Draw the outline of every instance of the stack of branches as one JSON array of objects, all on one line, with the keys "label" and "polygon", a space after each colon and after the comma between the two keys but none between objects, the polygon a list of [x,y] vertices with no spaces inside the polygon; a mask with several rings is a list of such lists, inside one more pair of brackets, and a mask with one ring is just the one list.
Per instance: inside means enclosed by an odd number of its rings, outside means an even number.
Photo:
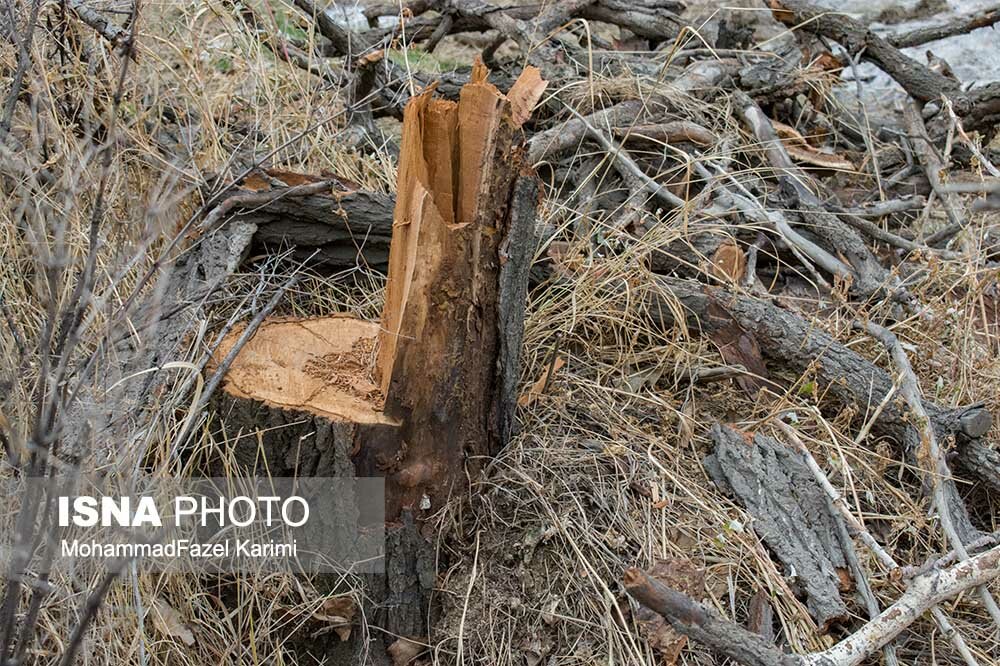
[{"label": "stack of branches", "polygon": [[[664,617],[676,630],[744,664],[857,664],[881,648],[891,661],[893,638],[928,611],[968,664],[976,663],[972,651],[939,604],[972,588],[991,621],[1000,627],[1000,611],[987,585],[1000,575],[996,542],[971,513],[958,481],[971,480],[990,493],[1000,491],[1000,455],[990,441],[989,408],[961,390],[939,392],[940,402],[926,400],[898,331],[939,324],[928,300],[930,277],[943,266],[967,266],[974,275],[997,261],[989,230],[958,195],[971,188],[995,193],[996,183],[949,184],[949,168],[967,166],[998,176],[987,146],[1000,119],[1000,83],[966,87],[937,62],[925,65],[899,50],[1000,20],[998,11],[888,37],[853,19],[795,0],[771,0],[771,16],[789,29],[755,45],[755,25],[738,12],[724,17],[713,44],[685,18],[683,4],[669,0],[582,0],[509,6],[471,0],[427,0],[366,7],[367,30],[353,30],[309,0],[294,0],[294,8],[315,39],[301,40],[274,30],[251,2],[224,2],[234,18],[281,63],[303,70],[345,101],[344,122],[383,146],[375,120],[399,117],[407,99],[431,85],[453,97],[469,75],[461,70],[438,76],[419,71],[410,59],[462,34],[482,33],[481,57],[501,80],[533,64],[549,84],[529,123],[528,157],[549,187],[535,277],[537,294],[592,278],[656,328],[704,337],[717,348],[726,372],[689,372],[686,383],[732,378],[760,404],[800,392],[831,416],[853,409],[855,442],[868,443],[873,434],[895,442],[894,453],[914,470],[948,548],[913,575],[856,519],[780,412],[757,425],[776,428],[830,498],[830,511],[871,553],[887,575],[910,581],[896,603],[884,610],[868,598],[870,621],[830,650],[807,656],[789,654],[634,568],[625,573],[624,588],[640,603]],[[209,185],[205,202],[170,239],[164,261],[155,263],[111,320],[117,324],[135,310],[170,328],[164,340],[176,348],[201,322],[170,320],[186,304],[206,302],[244,257],[294,245],[299,257],[330,268],[384,267],[393,198],[334,177],[307,177],[265,167],[272,153]],[[907,96],[901,122],[875,126],[863,103],[835,89],[844,71],[856,71],[863,60],[890,74]],[[122,80],[136,52],[132,25],[116,26],[78,1],[62,7],[120,52]],[[21,90],[41,3],[35,2],[22,32],[3,35],[19,48],[18,64],[0,124],[0,138],[7,139],[16,105],[31,98]],[[21,589],[9,588],[0,621],[5,649],[22,656],[30,643],[29,631],[13,626]],[[721,460],[734,437],[764,451],[775,441],[721,427],[712,431],[720,473],[741,496]],[[42,406],[38,427],[55,424],[54,408],[69,413],[94,376],[86,363],[73,373],[81,390]],[[71,298],[53,324],[74,347],[89,303]],[[164,366],[169,351],[126,349],[120,354],[125,370]],[[145,288],[180,247],[190,250],[173,276],[151,296]],[[26,466],[58,451],[58,437],[39,430]],[[95,589],[70,651],[75,652],[109,582]],[[894,368],[883,369],[861,336],[868,334],[888,349]],[[847,558],[858,590],[870,589],[870,576],[855,555]],[[809,603],[819,625],[846,620],[824,603]],[[95,267],[89,261],[75,283],[80,295],[93,291]],[[38,380],[63,395],[66,368]],[[254,318],[257,323],[295,282],[289,280]],[[104,211],[99,195],[91,231],[95,248]],[[753,462],[742,471],[762,483],[768,470]],[[44,170],[18,175],[45,187]],[[62,341],[45,354],[66,364]],[[207,407],[209,389],[194,403],[198,418]],[[607,277],[620,258],[631,272]],[[22,340],[5,311],[12,338]],[[108,110],[117,118],[120,93]],[[186,422],[179,440],[191,437]]]},{"label": "stack of branches", "polygon": [[[898,455],[917,471],[925,496],[951,552],[910,582],[897,602],[883,612],[870,593],[869,573],[850,556],[855,584],[866,596],[871,621],[839,645],[811,656],[788,655],[636,569],[628,571],[624,586],[635,599],[664,616],[675,629],[744,664],[856,664],[880,649],[895,664],[892,640],[916,618],[928,611],[968,664],[977,660],[938,604],[973,587],[996,628],[1000,628],[1000,608],[985,584],[999,576],[996,541],[973,523],[952,467],[992,491],[1000,490],[1000,456],[990,443],[991,416],[984,404],[939,404],[925,401],[903,345],[891,329],[934,320],[923,296],[928,277],[942,261],[988,269],[997,260],[988,229],[978,226],[948,180],[949,167],[971,166],[997,176],[987,149],[1000,114],[1000,83],[966,87],[936,58],[925,65],[899,50],[997,22],[997,10],[899,35],[881,36],[859,21],[795,0],[772,0],[768,6],[776,22],[790,29],[759,46],[751,44],[755,26],[738,13],[726,18],[713,45],[686,21],[679,3],[650,0],[626,6],[607,0],[509,6],[454,0],[410,3],[389,27],[377,28],[379,16],[398,13],[390,7],[369,7],[371,29],[351,33],[307,2],[295,2],[327,42],[316,48],[333,58],[317,68],[314,52],[288,61],[348,90],[356,122],[370,132],[372,117],[397,114],[408,96],[432,83],[386,56],[395,45],[432,52],[451,34],[483,32],[482,60],[511,77],[526,63],[539,67],[550,90],[529,124],[528,157],[552,188],[535,277],[543,290],[600,269],[613,255],[638,257],[653,273],[642,281],[643,267],[612,290],[640,290],[645,316],[666,329],[681,327],[712,341],[754,399],[789,395],[783,377],[806,378],[823,411],[850,409],[867,417],[855,426],[859,443],[872,433],[895,441]],[[279,184],[240,216],[282,242],[312,249],[318,236],[349,251],[324,246],[325,261],[339,268],[358,260],[357,245],[314,230],[331,226],[328,219],[291,225],[277,202],[294,191]],[[905,95],[901,120],[889,115],[876,127],[859,94],[835,89],[843,72],[857,73],[860,61],[872,63],[896,80]],[[897,368],[889,372],[815,324],[817,311],[847,322],[884,344]],[[830,503],[834,524],[846,520],[851,535],[871,547],[889,576],[903,569],[848,511],[842,517],[835,491]],[[840,597],[809,600],[819,627],[845,619]],[[350,238],[386,235],[365,210],[344,219]],[[768,486],[770,472],[759,461],[739,470],[749,487]],[[725,486],[725,432],[716,430],[718,481]],[[459,70],[432,84],[451,95],[465,79]],[[791,570],[810,568],[761,534]],[[762,526],[781,519],[746,501]],[[613,42],[597,24],[616,26],[630,42]],[[270,40],[244,6],[240,14],[261,40]],[[385,263],[377,241],[364,257],[371,266]],[[295,207],[297,217],[312,207],[323,211],[322,195]],[[817,488],[833,488],[817,464]],[[995,187],[976,180],[964,190]],[[779,419],[793,442],[796,431]],[[275,53],[293,52],[270,41]]]}]

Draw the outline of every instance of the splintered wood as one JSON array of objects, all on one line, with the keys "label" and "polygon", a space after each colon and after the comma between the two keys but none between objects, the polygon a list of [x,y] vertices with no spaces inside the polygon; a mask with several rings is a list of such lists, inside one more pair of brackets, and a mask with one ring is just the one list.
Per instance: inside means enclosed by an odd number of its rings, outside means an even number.
[{"label": "splintered wood", "polygon": [[[423,377],[396,367],[410,346],[420,353],[446,353],[450,344],[442,337],[456,332],[435,328],[443,319],[466,316],[470,313],[429,311],[432,301],[465,301],[468,307],[485,305],[484,283],[495,282],[498,213],[505,209],[514,170],[508,156],[513,129],[521,127],[545,87],[536,68],[528,66],[514,85],[509,100],[487,81],[487,69],[478,62],[457,103],[434,98],[432,89],[412,100],[407,106],[404,121],[386,302],[382,315],[379,367],[383,392],[388,395],[394,372],[401,371],[409,378]],[[449,364],[441,357],[410,360],[427,366],[431,374]]]},{"label": "splintered wood", "polygon": [[[546,86],[535,68],[528,67],[507,97],[488,81],[486,67],[477,63],[457,102],[436,98],[432,88],[410,100],[405,110],[385,303],[379,324],[342,316],[303,320],[268,319],[236,358],[225,380],[226,399],[241,402],[228,412],[249,423],[227,423],[227,427],[258,432],[272,473],[301,458],[305,441],[317,460],[339,450],[340,461],[349,457],[355,475],[386,478],[386,518],[396,520],[402,512],[435,511],[483,458],[495,452],[510,429],[509,377],[517,378],[516,357],[506,347],[520,338],[521,319],[514,310],[524,306],[528,267],[533,250],[533,217],[538,195],[515,138]],[[304,424],[301,439],[283,434],[296,417]],[[224,341],[217,356],[223,358],[240,338],[237,330]],[[501,243],[508,250],[517,242],[531,245],[526,251],[508,252],[501,263]],[[520,230],[516,239],[509,236],[512,218]],[[261,443],[255,438],[242,445],[257,450]],[[243,458],[257,460],[249,449]]]}]

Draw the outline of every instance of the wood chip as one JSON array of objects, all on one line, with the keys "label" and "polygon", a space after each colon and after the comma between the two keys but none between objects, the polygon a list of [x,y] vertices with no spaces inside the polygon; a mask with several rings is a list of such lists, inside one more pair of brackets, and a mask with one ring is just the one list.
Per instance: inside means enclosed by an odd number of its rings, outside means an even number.
[{"label": "wood chip", "polygon": [[510,103],[513,122],[516,127],[520,127],[529,119],[534,108],[549,83],[540,76],[540,70],[536,67],[528,65],[524,69],[506,96]]}]

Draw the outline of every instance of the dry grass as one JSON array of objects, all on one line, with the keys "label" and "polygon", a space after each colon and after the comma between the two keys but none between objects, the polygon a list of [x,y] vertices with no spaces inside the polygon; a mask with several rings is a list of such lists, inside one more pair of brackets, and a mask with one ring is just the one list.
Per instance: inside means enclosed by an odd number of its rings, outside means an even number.
[{"label": "dry grass", "polygon": [[[546,373],[555,352],[566,361],[543,393],[521,411],[522,434],[489,466],[470,502],[458,501],[439,517],[449,569],[441,573],[444,615],[432,654],[436,663],[525,664],[659,664],[637,628],[619,581],[625,567],[673,557],[690,559],[707,570],[705,601],[741,623],[754,592],[766,594],[788,647],[800,652],[824,648],[834,637],[820,635],[784,573],[752,531],[751,518],[716,490],[700,464],[711,447],[703,435],[715,419],[772,432],[767,420],[794,409],[800,434],[864,522],[899,561],[917,564],[947,549],[910,472],[887,442],[853,440],[860,414],[820,414],[821,397],[799,389],[809,378],[789,377],[789,394],[751,400],[730,384],[689,387],[677,379],[687,368],[723,365],[715,348],[683,330],[653,330],[641,309],[641,292],[649,287],[643,252],[680,238],[703,215],[698,205],[656,216],[626,195],[600,215],[554,177],[542,214],[542,224],[560,244],[562,276],[531,295],[525,342],[525,386]],[[138,62],[127,80],[97,267],[101,309],[95,309],[91,330],[102,331],[109,309],[121,302],[189,212],[202,203],[201,184],[214,177],[231,179],[243,166],[274,151],[270,164],[308,173],[332,172],[373,190],[392,191],[394,162],[384,151],[362,152],[346,145],[339,93],[269,54],[218,0],[149,4],[143,12]],[[67,301],[85,254],[89,214],[100,173],[98,143],[79,128],[107,117],[119,61],[83,27],[69,26],[90,60],[53,58],[48,40],[38,40],[26,87],[38,103],[19,106],[13,133],[29,149],[3,155],[5,185],[0,191],[0,288],[24,341],[39,340],[51,304]],[[85,642],[85,664],[297,663],[291,642],[331,629],[314,618],[327,599],[305,580],[249,574],[209,584],[195,577],[140,575],[116,583]],[[982,264],[985,233],[997,220],[980,214],[963,237],[961,260],[932,260],[928,274],[913,289],[928,311],[893,328],[908,345],[927,398],[950,406],[982,400],[1000,414],[1000,337],[997,271]],[[358,270],[349,276],[306,275],[281,306],[297,316],[349,311],[372,318],[380,308],[382,277]],[[206,337],[191,345],[186,360],[194,362],[218,328],[255,310],[285,278],[290,264],[271,258],[237,275],[212,302]],[[116,464],[155,475],[177,472],[171,450],[191,403],[180,382],[161,402],[161,421],[128,444]],[[35,404],[32,391],[40,370],[36,357],[22,362],[17,339],[0,325],[1,414],[26,437]],[[710,156],[736,160],[730,171],[747,181],[765,176],[729,110],[678,97],[670,113],[702,123],[720,138]],[[42,609],[36,663],[56,663],[90,581],[57,580]],[[884,364],[883,351],[849,327],[858,315],[881,319],[887,306],[809,302],[806,287],[784,299],[815,315],[815,324]],[[552,94],[585,110],[650,92],[664,75],[600,76]],[[967,595],[945,609],[983,664],[995,663],[1000,638],[980,607]],[[904,664],[959,663],[950,646],[927,620],[906,631],[897,644]],[[977,516],[988,530],[1000,529],[996,497],[973,492]],[[889,603],[901,591],[862,550],[881,603]],[[23,186],[23,174],[42,162],[53,174],[44,198]],[[612,182],[605,155],[579,153],[572,166],[591,165],[593,183]],[[210,421],[199,426],[193,445],[209,452],[226,448]],[[169,608],[195,641],[186,646],[177,625],[138,611]],[[279,26],[295,14],[284,3],[270,1],[260,7]],[[712,664],[713,657],[694,644],[681,655],[681,663]],[[640,223],[646,234],[639,244],[622,222]],[[652,146],[638,158],[662,159],[663,147]],[[798,284],[807,285],[810,276],[785,265]],[[45,268],[65,265],[65,273],[49,281]],[[4,69],[13,70],[14,53],[0,52]],[[663,168],[673,177],[680,173],[673,161]],[[163,121],[167,108],[179,122]]]}]

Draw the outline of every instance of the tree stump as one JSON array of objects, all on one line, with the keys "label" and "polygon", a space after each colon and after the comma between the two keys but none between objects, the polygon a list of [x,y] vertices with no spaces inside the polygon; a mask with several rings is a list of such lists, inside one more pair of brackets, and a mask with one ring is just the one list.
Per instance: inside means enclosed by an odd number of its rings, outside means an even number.
[{"label": "tree stump", "polygon": [[[506,97],[487,81],[487,69],[478,63],[458,102],[435,99],[432,89],[410,100],[405,111],[385,304],[379,323],[342,316],[302,319],[267,319],[238,354],[227,375],[217,407],[235,458],[242,468],[279,476],[377,476],[386,479],[386,573],[371,581],[365,595],[375,603],[365,616],[384,631],[373,632],[369,645],[344,646],[325,657],[352,661],[367,647],[376,664],[387,660],[383,650],[399,636],[428,639],[429,601],[435,578],[433,545],[422,524],[450,499],[467,491],[468,481],[511,435],[529,265],[534,251],[534,216],[539,194],[538,181],[525,165],[520,128],[545,86],[534,69],[525,70]],[[222,344],[216,356],[223,359],[241,335],[237,329]]]}]

